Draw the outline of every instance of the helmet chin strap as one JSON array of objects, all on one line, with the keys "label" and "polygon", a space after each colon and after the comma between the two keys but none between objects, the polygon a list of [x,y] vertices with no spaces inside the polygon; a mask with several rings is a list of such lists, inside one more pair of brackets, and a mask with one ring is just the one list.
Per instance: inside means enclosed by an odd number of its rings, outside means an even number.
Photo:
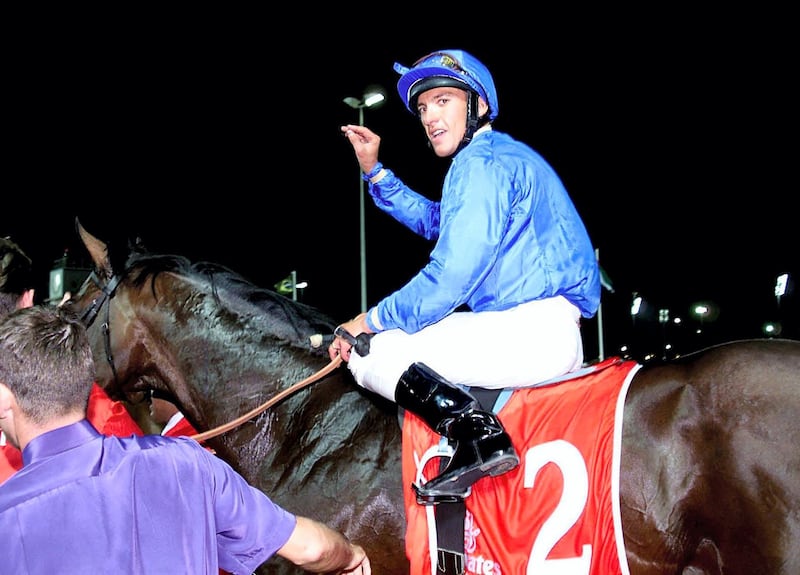
[{"label": "helmet chin strap", "polygon": [[464,144],[469,143],[477,130],[485,122],[482,122],[478,115],[479,105],[477,92],[469,91],[469,95],[467,105],[467,115],[466,130],[464,138]]},{"label": "helmet chin strap", "polygon": [[477,92],[469,90],[468,94],[466,120],[466,130],[463,138],[453,155],[454,156],[469,144],[476,131],[487,122],[486,118],[481,119],[478,115],[479,104]]}]

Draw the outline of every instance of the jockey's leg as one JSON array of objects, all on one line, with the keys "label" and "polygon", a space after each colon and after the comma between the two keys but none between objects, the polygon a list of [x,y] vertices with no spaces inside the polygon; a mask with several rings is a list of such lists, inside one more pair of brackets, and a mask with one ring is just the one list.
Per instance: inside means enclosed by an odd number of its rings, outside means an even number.
[{"label": "jockey's leg", "polygon": [[455,451],[447,466],[441,474],[421,486],[413,485],[420,504],[430,504],[461,499],[468,495],[470,486],[483,477],[499,475],[518,467],[519,459],[510,438],[495,414],[482,409],[479,403],[471,394],[448,382],[424,364],[418,362],[411,365],[401,376],[395,390],[395,399],[398,405],[422,418],[433,430],[455,443]]}]

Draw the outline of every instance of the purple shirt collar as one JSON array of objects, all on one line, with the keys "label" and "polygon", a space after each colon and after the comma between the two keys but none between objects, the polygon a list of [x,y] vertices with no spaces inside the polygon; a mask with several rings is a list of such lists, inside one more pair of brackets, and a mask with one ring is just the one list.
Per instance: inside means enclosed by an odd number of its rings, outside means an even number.
[{"label": "purple shirt collar", "polygon": [[101,435],[88,420],[84,419],[78,422],[46,432],[31,440],[22,452],[24,466],[30,464],[84,444],[97,438]]}]

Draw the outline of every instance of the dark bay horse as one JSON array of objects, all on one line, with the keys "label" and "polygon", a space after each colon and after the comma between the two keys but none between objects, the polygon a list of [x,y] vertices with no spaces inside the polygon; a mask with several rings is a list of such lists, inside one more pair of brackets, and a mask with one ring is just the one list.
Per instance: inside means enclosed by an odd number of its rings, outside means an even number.
[{"label": "dark bay horse", "polygon": [[[624,398],[619,481],[619,506],[627,560],[622,570],[636,575],[697,574],[798,574],[800,567],[800,341],[754,340],[723,344],[662,365],[645,365],[636,371]],[[255,286],[229,270],[209,263],[191,265],[184,257],[151,254],[133,245],[124,270],[112,270],[106,245],[78,225],[78,230],[96,267],[79,292],[66,305],[88,321],[100,382],[111,394],[156,388],[172,393],[191,422],[200,430],[212,429],[234,419],[328,364],[325,346],[310,336],[333,334],[336,323],[315,309]],[[241,426],[208,440],[217,453],[287,509],[325,522],[365,545],[376,573],[398,575],[409,572],[404,550],[405,523],[400,465],[401,431],[395,407],[359,389],[345,368],[337,371],[282,401]],[[278,559],[266,563],[258,573],[297,573]]]},{"label": "dark bay horse", "polygon": [[[185,414],[198,430],[208,430],[237,418],[282,390],[328,366],[327,342],[315,348],[308,336],[332,333],[336,324],[322,313],[269,290],[258,289],[227,269],[208,263],[191,266],[183,257],[151,256],[132,250],[128,269],[117,276],[112,272],[105,245],[77,225],[97,268],[91,278],[66,305],[85,315],[96,360],[99,383],[113,396],[155,388],[172,393]],[[374,573],[397,574],[408,572],[403,548],[404,518],[397,462],[402,442],[395,407],[366,396],[349,378],[349,371],[340,369],[267,410],[253,420],[207,442],[225,460],[287,510],[323,521],[361,543],[369,553]],[[298,573],[297,569],[277,557],[261,567],[260,573]]]}]

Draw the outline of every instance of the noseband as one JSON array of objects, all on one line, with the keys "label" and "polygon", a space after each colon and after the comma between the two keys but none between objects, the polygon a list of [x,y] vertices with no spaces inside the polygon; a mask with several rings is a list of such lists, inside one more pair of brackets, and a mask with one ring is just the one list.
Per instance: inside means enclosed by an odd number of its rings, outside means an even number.
[{"label": "noseband", "polygon": [[106,307],[105,320],[101,327],[102,328],[106,359],[110,366],[115,382],[118,382],[117,374],[114,363],[111,347],[110,337],[110,301],[113,297],[122,277],[113,275],[108,283],[103,283],[95,271],[91,271],[90,278],[93,283],[101,290],[102,294],[99,298],[95,298],[89,307],[85,310],[81,316],[81,320],[85,325],[87,329],[92,325],[103,305],[107,302],[109,303]]}]

